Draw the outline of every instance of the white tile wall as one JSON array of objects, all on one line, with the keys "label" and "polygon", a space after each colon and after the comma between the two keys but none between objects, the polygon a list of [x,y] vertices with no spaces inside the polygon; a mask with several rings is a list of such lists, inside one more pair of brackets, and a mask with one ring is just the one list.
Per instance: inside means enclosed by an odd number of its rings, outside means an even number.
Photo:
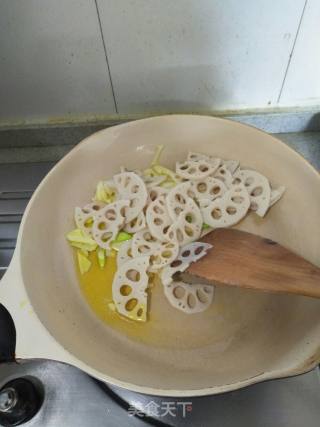
[{"label": "white tile wall", "polygon": [[[276,107],[293,47],[293,54],[281,94],[280,105],[288,106],[320,104],[320,0],[222,0],[97,0],[115,94],[114,100],[109,72],[106,60],[95,0],[0,0],[0,124],[12,120],[56,121],[57,117],[71,118],[82,116],[123,114],[180,111],[203,111]],[[294,44],[303,10],[305,11],[295,45]]]},{"label": "white tile wall", "polygon": [[107,42],[107,48],[111,71],[119,113],[128,113],[158,111],[191,111],[259,107],[267,107],[276,103],[279,93],[305,0],[280,0],[271,2],[270,0],[226,0],[222,1],[204,0],[98,0],[104,36]]},{"label": "white tile wall", "polygon": [[292,58],[280,100],[281,105],[305,105],[320,104],[320,0],[308,0],[293,53]]},{"label": "white tile wall", "polygon": [[52,119],[56,116],[96,113],[113,114],[115,109],[94,0],[0,0],[0,120],[44,118]]}]

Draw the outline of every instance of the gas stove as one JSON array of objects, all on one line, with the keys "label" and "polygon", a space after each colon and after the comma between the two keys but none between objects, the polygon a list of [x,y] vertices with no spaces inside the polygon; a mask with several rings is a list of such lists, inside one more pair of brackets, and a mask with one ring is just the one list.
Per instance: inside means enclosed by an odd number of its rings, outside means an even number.
[{"label": "gas stove", "polygon": [[[20,390],[20,395],[29,404],[20,403],[22,409],[30,411],[22,418],[26,427],[46,426],[50,427],[123,426],[136,426],[151,425],[204,427],[209,426],[234,427],[249,426],[260,427],[318,427],[320,415],[320,372],[318,368],[306,374],[291,378],[265,382],[240,390],[216,396],[181,398],[182,399],[143,395],[99,382],[77,369],[65,364],[44,360],[21,360],[13,362],[1,362],[0,370],[0,414],[10,415],[10,408],[18,404],[16,390]],[[47,162],[33,162],[1,163],[0,157],[0,277],[4,274],[14,251],[17,233],[23,212],[34,190],[40,181],[53,166],[56,160]],[[320,170],[320,145],[318,132],[311,136],[298,138],[286,136],[286,142],[299,151]],[[0,312],[0,321],[1,333],[0,346],[4,347],[12,345],[9,326],[5,327],[1,319],[6,315]],[[6,348],[0,348],[0,357],[5,354]],[[72,147],[65,147],[64,152]]]}]

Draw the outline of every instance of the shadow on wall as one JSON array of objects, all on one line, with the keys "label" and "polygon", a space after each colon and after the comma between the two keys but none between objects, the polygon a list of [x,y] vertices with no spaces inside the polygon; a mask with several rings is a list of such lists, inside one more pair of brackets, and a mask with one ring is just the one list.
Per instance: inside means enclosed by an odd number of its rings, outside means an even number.
[{"label": "shadow on wall", "polygon": [[[234,33],[230,34],[231,40],[225,41],[225,18],[221,20],[221,8],[217,5],[205,6],[191,1],[172,3],[165,1],[162,7],[153,5],[143,1],[144,9],[137,11],[132,6],[128,6],[128,10],[118,31],[118,40],[114,37],[115,25],[107,30],[108,19],[105,23],[104,35],[107,42],[111,41],[107,49],[113,83],[120,113],[149,112],[206,112],[212,110],[213,106],[218,108],[234,98],[229,84],[237,78],[230,66],[226,77],[226,61],[230,64],[227,52],[234,40]],[[217,58],[213,60],[213,51],[217,52]],[[134,16],[128,16],[131,12]]]},{"label": "shadow on wall", "polygon": [[[121,92],[125,94],[130,101],[130,111],[166,112],[169,111],[173,112],[177,111],[182,112],[209,112],[214,104],[221,105],[224,99],[228,99],[232,98],[232,94],[217,68],[211,65],[198,65],[200,66],[170,67],[152,70],[152,90],[150,94],[150,80],[148,75],[144,76],[144,72],[140,72],[138,76],[130,73],[130,81],[122,81],[121,86]],[[141,87],[132,87],[132,81],[142,81]],[[147,94],[144,100],[135,102],[135,100],[140,98],[143,91]],[[148,86],[143,83],[148,80]],[[166,94],[162,93],[165,87]]]}]

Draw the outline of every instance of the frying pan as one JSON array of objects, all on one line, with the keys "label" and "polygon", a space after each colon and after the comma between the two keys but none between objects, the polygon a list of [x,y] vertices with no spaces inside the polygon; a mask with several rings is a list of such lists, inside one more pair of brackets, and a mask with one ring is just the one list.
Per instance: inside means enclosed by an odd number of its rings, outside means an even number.
[{"label": "frying pan", "polygon": [[155,316],[152,345],[141,339],[133,339],[118,332],[98,319],[81,294],[75,271],[72,253],[63,236],[73,228],[73,211],[75,206],[82,206],[88,202],[98,181],[112,176],[123,164],[131,169],[147,167],[152,158],[156,144],[165,144],[162,164],[173,167],[176,160],[185,158],[188,150],[203,152],[223,158],[240,160],[241,164],[256,169],[267,176],[275,186],[286,185],[287,192],[262,220],[252,213],[237,227],[275,240],[320,266],[320,178],[316,171],[300,156],[280,141],[265,133],[239,123],[211,117],[187,115],[172,115],[141,120],[103,130],[85,139],[54,167],[35,192],[24,215],[13,260],[0,285],[0,300],[12,315],[17,332],[16,353],[17,358],[46,358],[70,363],[102,381],[143,393],[172,396],[197,396],[225,392],[265,380],[303,373],[313,368],[320,361],[320,300],[303,297],[266,294],[245,290],[221,288],[217,289],[214,303],[208,311],[195,315],[187,315],[172,308],[165,299],[160,287],[151,297],[151,309]]}]

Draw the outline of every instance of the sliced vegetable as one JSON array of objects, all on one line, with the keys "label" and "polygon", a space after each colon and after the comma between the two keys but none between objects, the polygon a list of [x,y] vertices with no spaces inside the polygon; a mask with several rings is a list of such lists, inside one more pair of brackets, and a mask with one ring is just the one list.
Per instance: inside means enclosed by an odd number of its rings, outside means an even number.
[{"label": "sliced vegetable", "polygon": [[96,243],[93,245],[83,243],[71,242],[70,245],[75,248],[80,249],[80,250],[89,252],[93,251],[97,248],[97,244]]},{"label": "sliced vegetable", "polygon": [[115,240],[112,242],[111,243],[111,248],[115,251],[119,251],[120,247],[121,246],[123,242],[130,240],[131,240],[133,235],[131,233],[123,232],[125,231],[120,231],[117,236]]},{"label": "sliced vegetable", "polygon": [[97,243],[89,236],[79,229],[74,229],[74,230],[68,233],[67,233],[66,237],[67,239],[73,247],[80,249],[84,251],[90,251],[88,252],[95,250],[97,247]]},{"label": "sliced vegetable", "polygon": [[161,155],[164,149],[164,145],[158,145],[156,149],[156,151],[153,159],[151,163],[151,167],[155,166],[153,165],[158,165],[160,160]]},{"label": "sliced vegetable", "polygon": [[109,302],[111,303],[108,303],[108,307],[111,311],[116,312],[116,307],[114,303],[113,302]]},{"label": "sliced vegetable", "polygon": [[120,231],[117,236],[115,240],[116,244],[117,243],[125,241],[132,239],[132,234],[122,231]]},{"label": "sliced vegetable", "polygon": [[90,260],[83,254],[81,250],[78,250],[77,252],[77,256],[79,268],[81,275],[83,275],[87,272],[88,272],[92,264]]},{"label": "sliced vegetable", "polygon": [[167,180],[158,185],[166,189],[171,189],[175,187],[178,183],[175,181]]},{"label": "sliced vegetable", "polygon": [[98,263],[100,268],[103,269],[105,267],[106,259],[106,253],[104,249],[99,247],[98,246],[97,251],[96,249]]},{"label": "sliced vegetable", "polygon": [[94,200],[103,202],[108,204],[114,202],[116,194],[115,190],[107,185],[103,181],[99,181],[101,182],[98,182],[95,195]]},{"label": "sliced vegetable", "polygon": [[157,176],[156,172],[152,169],[150,168],[148,168],[143,171],[143,175],[153,177]]},{"label": "sliced vegetable", "polygon": [[156,175],[164,175],[170,178],[171,180],[176,181],[176,177],[175,172],[163,166],[159,165],[155,165],[151,168],[156,172]]}]

